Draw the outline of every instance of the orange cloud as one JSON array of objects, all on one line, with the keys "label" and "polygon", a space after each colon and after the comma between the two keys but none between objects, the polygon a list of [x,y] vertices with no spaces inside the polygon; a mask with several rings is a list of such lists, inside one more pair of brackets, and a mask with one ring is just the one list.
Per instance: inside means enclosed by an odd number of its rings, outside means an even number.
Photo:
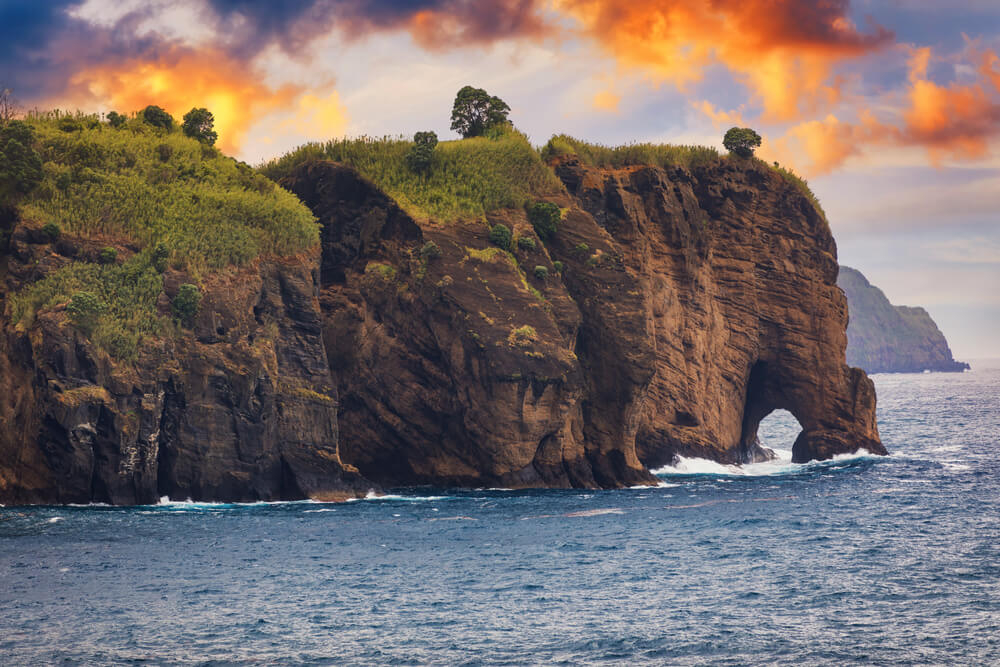
[{"label": "orange cloud", "polygon": [[701,111],[712,120],[713,124],[718,128],[729,126],[745,126],[748,124],[744,120],[742,114],[739,110],[728,111],[718,110],[711,103],[706,100],[696,102],[692,102],[692,106]]},{"label": "orange cloud", "polygon": [[555,7],[577,21],[583,33],[593,38],[623,66],[644,70],[655,79],[682,86],[700,80],[706,67],[721,63],[734,73],[763,105],[766,119],[791,121],[806,112],[830,106],[839,100],[842,82],[833,75],[833,67],[839,61],[864,55],[891,43],[894,35],[880,27],[871,34],[860,33],[847,17],[847,0],[804,2],[800,0],[716,0],[712,2],[688,2],[684,0],[555,0]]},{"label": "orange cloud", "polygon": [[273,90],[242,63],[234,61],[221,52],[175,49],[156,59],[133,58],[83,69],[74,74],[71,80],[75,92],[69,96],[78,104],[98,102],[122,112],[134,111],[153,103],[163,107],[178,119],[193,107],[206,107],[214,114],[220,149],[229,152],[238,151],[249,128],[258,118],[275,111],[292,107],[301,90],[289,84]]},{"label": "orange cloud", "polygon": [[839,167],[850,157],[862,154],[872,147],[925,148],[932,163],[939,164],[947,158],[973,160],[986,157],[1000,136],[1000,75],[994,68],[1000,60],[994,52],[969,53],[970,59],[980,61],[979,79],[970,83],[937,83],[928,77],[933,55],[930,48],[912,49],[908,65],[908,85],[897,99],[885,99],[885,106],[892,106],[891,115],[883,121],[867,110],[863,111],[856,122],[842,122],[831,114],[821,121],[808,121],[794,126],[761,153],[769,159],[778,159],[795,164],[807,175],[823,174]]},{"label": "orange cloud", "polygon": [[592,105],[596,110],[612,113],[617,113],[619,109],[619,105],[621,100],[621,96],[609,90],[605,90],[599,92],[592,97]]}]

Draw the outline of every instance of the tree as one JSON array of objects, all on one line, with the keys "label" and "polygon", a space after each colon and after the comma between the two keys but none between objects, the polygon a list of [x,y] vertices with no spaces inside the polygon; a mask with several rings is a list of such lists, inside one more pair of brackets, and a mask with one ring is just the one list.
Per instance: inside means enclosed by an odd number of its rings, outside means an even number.
[{"label": "tree", "polygon": [[414,135],[414,145],[407,154],[406,158],[408,166],[414,171],[419,173],[428,171],[432,162],[433,152],[438,142],[437,134],[432,131],[418,132]]},{"label": "tree", "polygon": [[752,129],[748,128],[731,127],[724,136],[723,144],[726,149],[737,156],[744,158],[748,158],[753,156],[755,148],[761,146],[762,140],[759,134]]},{"label": "tree", "polygon": [[117,129],[121,127],[126,123],[127,119],[125,115],[120,114],[115,111],[109,111],[106,116],[109,123],[111,127]]},{"label": "tree", "polygon": [[141,116],[146,123],[155,127],[159,127],[170,130],[173,126],[174,120],[172,116],[162,108],[154,105],[149,105],[140,112]]},{"label": "tree", "polygon": [[13,120],[0,127],[0,203],[12,198],[27,194],[39,184],[43,177],[41,156],[34,148],[35,139],[33,128],[22,121]]},{"label": "tree", "polygon": [[504,101],[497,97],[491,96],[484,90],[465,85],[456,95],[451,117],[451,129],[457,131],[465,138],[481,136],[490,128],[507,122],[507,118],[510,108]]},{"label": "tree", "polygon": [[188,113],[184,115],[182,127],[184,134],[210,146],[216,142],[218,135],[214,130],[214,115],[205,108],[192,108]]},{"label": "tree", "polygon": [[3,124],[16,118],[20,109],[17,99],[13,95],[13,90],[0,86],[0,124]]}]

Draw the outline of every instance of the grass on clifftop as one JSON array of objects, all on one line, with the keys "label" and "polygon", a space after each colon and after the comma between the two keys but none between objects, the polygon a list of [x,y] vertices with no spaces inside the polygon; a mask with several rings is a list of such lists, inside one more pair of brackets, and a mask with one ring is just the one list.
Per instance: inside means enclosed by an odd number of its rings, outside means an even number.
[{"label": "grass on clifftop", "polygon": [[312,213],[294,197],[248,167],[182,134],[180,130],[166,131],[134,119],[118,130],[92,116],[73,117],[75,124],[54,113],[32,114],[27,120],[36,130],[45,178],[21,206],[24,220],[59,225],[63,231],[86,237],[106,236],[126,239],[143,246],[162,241],[171,252],[171,262],[192,267],[214,269],[247,263],[263,253],[293,254],[318,244],[318,226]]},{"label": "grass on clifftop", "polygon": [[248,263],[263,253],[294,254],[318,244],[319,227],[310,211],[293,196],[250,168],[181,133],[153,127],[135,118],[116,129],[92,116],[51,113],[33,113],[26,119],[36,132],[35,148],[43,161],[44,180],[19,205],[23,220],[54,231],[114,244],[125,242],[141,250],[122,264],[76,260],[11,296],[12,322],[29,327],[39,311],[69,303],[78,292],[96,296],[99,311],[89,336],[98,346],[120,359],[134,358],[143,339],[170,328],[157,314],[156,302],[163,288],[163,261],[153,261],[154,247],[166,248],[170,264],[198,273]]},{"label": "grass on clifftop", "polygon": [[414,144],[405,138],[363,138],[334,140],[324,143],[311,143],[260,167],[263,174],[276,181],[290,174],[297,166],[311,159],[331,160],[352,166],[397,202],[404,210],[415,218],[443,222],[482,217],[488,212],[503,208],[520,207],[541,195],[560,191],[562,187],[556,176],[544,163],[523,134],[508,129],[491,138],[482,137],[440,142],[433,152],[431,167],[426,175],[418,174],[407,166],[406,155]]},{"label": "grass on clifftop", "polygon": [[542,150],[542,157],[547,160],[560,155],[576,155],[584,165],[603,168],[618,168],[626,166],[645,165],[664,167],[679,166],[692,167],[718,161],[721,157],[716,148],[701,146],[637,143],[614,147],[585,142],[564,134],[560,134],[552,137]]},{"label": "grass on clifftop", "polygon": [[[564,134],[552,137],[542,150],[542,157],[547,160],[560,155],[576,155],[584,165],[602,168],[618,168],[628,166],[650,165],[663,167],[682,166],[689,168],[706,165],[729,157],[721,155],[715,148],[703,146],[637,143],[614,147],[585,142]],[[770,164],[756,158],[751,158],[757,163],[774,170],[788,183],[801,192],[815,207],[825,222],[825,213],[818,199],[809,187],[806,181],[790,170],[780,166]]]}]

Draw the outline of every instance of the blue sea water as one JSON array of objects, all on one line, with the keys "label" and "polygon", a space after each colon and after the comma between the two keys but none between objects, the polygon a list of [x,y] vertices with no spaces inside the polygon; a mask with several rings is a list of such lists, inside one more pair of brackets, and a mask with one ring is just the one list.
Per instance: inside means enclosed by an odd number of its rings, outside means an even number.
[{"label": "blue sea water", "polygon": [[[1000,664],[1000,364],[977,364],[969,374],[876,375],[881,433],[892,457],[858,455],[818,464],[769,463],[737,469],[691,460],[661,471],[662,487],[615,491],[407,490],[387,497],[337,505],[306,502],[251,505],[173,503],[141,508],[73,507],[0,508],[0,664],[343,664],[454,665],[519,664]],[[788,416],[768,418],[763,427],[764,443],[787,451],[798,429]]]}]

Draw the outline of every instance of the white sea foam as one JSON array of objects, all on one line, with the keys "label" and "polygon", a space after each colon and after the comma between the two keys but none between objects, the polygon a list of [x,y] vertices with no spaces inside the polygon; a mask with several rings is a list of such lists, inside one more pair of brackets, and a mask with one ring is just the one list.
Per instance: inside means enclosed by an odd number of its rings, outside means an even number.
[{"label": "white sea foam", "polygon": [[49,519],[48,519],[47,523],[53,524],[63,520],[63,518],[61,517],[53,517]]},{"label": "white sea foam", "polygon": [[364,498],[348,498],[346,502],[371,501],[392,501],[415,502],[421,502],[447,500],[453,498],[449,496],[409,496],[390,494],[378,494],[371,490]]},{"label": "white sea foam", "polygon": [[675,464],[652,470],[653,474],[660,476],[694,476],[703,475],[719,477],[772,476],[794,474],[813,468],[829,467],[857,460],[876,457],[865,449],[860,449],[850,454],[842,454],[825,461],[813,461],[803,464],[791,463],[792,452],[788,450],[774,449],[777,458],[765,462],[740,465],[728,465],[705,459],[678,456]]}]

